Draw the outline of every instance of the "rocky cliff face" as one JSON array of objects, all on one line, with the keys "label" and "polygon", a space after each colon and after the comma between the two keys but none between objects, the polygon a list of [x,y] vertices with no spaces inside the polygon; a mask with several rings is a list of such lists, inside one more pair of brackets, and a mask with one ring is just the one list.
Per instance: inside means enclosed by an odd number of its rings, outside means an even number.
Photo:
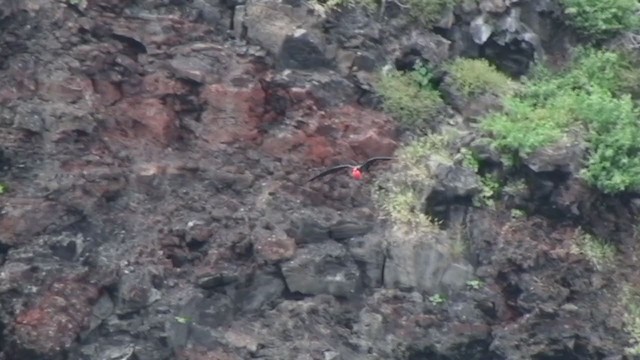
[{"label": "rocky cliff face", "polygon": [[[406,135],[381,108],[371,79],[384,66],[409,67],[418,59],[434,65],[457,56],[484,56],[512,75],[524,75],[536,57],[561,58],[573,36],[555,25],[556,4],[545,1],[465,1],[431,30],[413,21],[399,4],[388,0],[382,14],[351,6],[335,12],[306,2],[269,0],[223,1],[142,1],[92,0],[82,1],[0,0],[0,179],[9,189],[0,196],[0,359],[351,359],[621,359],[630,338],[624,330],[619,287],[634,280],[635,202],[596,195],[576,180],[573,151],[540,152],[528,159],[521,175],[528,189],[511,197],[531,207],[529,218],[512,217],[505,205],[490,209],[450,201],[479,191],[477,178],[453,165],[435,167],[438,181],[427,197],[427,209],[447,220],[442,239],[467,238],[470,252],[461,258],[448,249],[418,245],[407,234],[399,235],[378,217],[370,196],[370,180],[358,183],[343,178],[307,185],[304,180],[319,167],[393,154]],[[619,243],[622,266],[601,270],[570,250],[579,225]],[[466,103],[451,95],[449,126],[461,127],[492,103]],[[487,152],[487,163],[501,161]]]}]

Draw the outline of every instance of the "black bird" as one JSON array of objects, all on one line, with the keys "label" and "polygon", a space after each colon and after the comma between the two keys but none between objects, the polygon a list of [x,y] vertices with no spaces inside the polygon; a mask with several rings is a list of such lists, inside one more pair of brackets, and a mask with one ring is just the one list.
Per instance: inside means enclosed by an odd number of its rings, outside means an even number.
[{"label": "black bird", "polygon": [[346,164],[334,166],[324,171],[308,180],[307,182],[310,182],[314,180],[325,176],[331,174],[335,173],[343,169],[351,169],[350,173],[353,178],[357,180],[361,180],[364,172],[368,172],[371,165],[377,161],[393,160],[393,157],[374,157],[369,159],[365,162],[361,164],[357,165],[346,165]]}]

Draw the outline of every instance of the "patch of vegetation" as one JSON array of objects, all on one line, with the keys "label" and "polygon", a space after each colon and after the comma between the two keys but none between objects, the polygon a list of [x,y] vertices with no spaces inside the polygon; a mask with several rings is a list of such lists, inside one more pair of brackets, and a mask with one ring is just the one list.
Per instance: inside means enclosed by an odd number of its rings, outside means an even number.
[{"label": "patch of vegetation", "polygon": [[466,284],[469,288],[473,290],[477,290],[484,286],[484,283],[480,280],[475,279],[471,280],[467,280]]},{"label": "patch of vegetation", "polygon": [[0,183],[0,195],[5,194],[8,190],[8,188],[6,184],[2,183]]},{"label": "patch of vegetation", "polygon": [[414,71],[407,72],[403,72],[393,69],[386,72],[381,75],[377,84],[377,89],[383,100],[385,111],[392,115],[403,125],[414,128],[423,128],[427,123],[430,118],[436,116],[444,104],[439,92],[431,85],[430,80],[432,76],[429,70],[424,65],[418,65]]},{"label": "patch of vegetation", "polygon": [[187,324],[192,322],[190,321],[192,321],[190,317],[176,316],[174,317],[177,322],[181,324]]},{"label": "patch of vegetation", "polygon": [[448,143],[447,137],[442,135],[430,135],[418,139],[408,144],[396,152],[396,160],[394,166],[393,176],[381,176],[376,181],[376,190],[373,194],[374,201],[383,212],[395,225],[418,233],[437,229],[437,223],[423,212],[424,191],[425,187],[431,180],[432,176],[427,162],[430,156],[436,156],[442,161],[451,162],[450,155],[447,149]]},{"label": "patch of vegetation", "polygon": [[378,3],[374,0],[334,0],[318,1],[316,0],[319,5],[328,10],[332,10],[337,9],[344,7],[350,7],[361,6],[371,11],[375,10],[378,6]]},{"label": "patch of vegetation", "polygon": [[507,194],[513,196],[520,196],[522,195],[528,191],[528,187],[524,179],[519,179],[517,180],[509,181],[502,189],[503,194]]},{"label": "patch of vegetation", "polygon": [[609,243],[590,234],[584,233],[580,231],[572,247],[571,251],[576,254],[580,254],[584,256],[594,265],[597,270],[601,270],[613,262],[616,252],[615,247]]},{"label": "patch of vegetation", "polygon": [[513,81],[485,59],[457,58],[447,66],[455,86],[467,97],[478,95],[483,93],[490,92],[500,96],[509,94],[515,87],[515,82]]},{"label": "patch of vegetation", "polygon": [[526,212],[520,209],[511,209],[510,213],[512,219],[521,219],[526,217]]},{"label": "patch of vegetation", "polygon": [[625,329],[630,335],[632,339],[632,345],[624,350],[629,355],[640,355],[640,292],[636,289],[626,285],[622,292],[622,303],[625,309],[624,321],[625,323]]},{"label": "patch of vegetation", "polygon": [[626,95],[616,98],[609,92],[605,90],[595,90],[590,94],[582,97],[582,101],[579,113],[581,118],[590,125],[590,142],[591,154],[587,162],[587,166],[582,173],[586,180],[608,193],[623,191],[627,189],[640,187],[640,142],[640,130],[638,112],[633,103],[630,96]]},{"label": "patch of vegetation", "polygon": [[572,67],[556,74],[542,67],[538,67],[520,90],[505,99],[504,111],[487,115],[482,124],[483,129],[494,135],[494,145],[501,151],[522,158],[542,147],[551,145],[566,138],[570,131],[584,133],[589,146],[589,158],[582,174],[588,182],[606,193],[612,193],[640,187],[640,162],[636,155],[640,147],[634,140],[640,135],[640,123],[637,109],[630,96],[624,93],[632,87],[636,87],[639,74],[628,56],[611,51],[588,49],[580,49]]},{"label": "patch of vegetation", "polygon": [[640,24],[639,11],[640,5],[637,0],[561,0],[561,3],[564,7],[564,11],[568,16],[572,25],[584,34],[597,39],[609,37],[621,32],[640,28]]},{"label": "patch of vegetation", "polygon": [[474,199],[484,206],[493,207],[495,204],[494,200],[501,191],[502,186],[497,176],[492,174],[490,174],[481,177],[481,192],[478,197]]},{"label": "patch of vegetation", "polygon": [[428,300],[435,306],[442,304],[446,301],[446,299],[443,295],[439,294],[434,294],[429,297]]},{"label": "patch of vegetation", "polygon": [[504,105],[505,110],[503,112],[491,114],[482,125],[484,129],[496,135],[494,145],[500,150],[506,152],[513,152],[522,157],[526,156],[538,149],[560,140],[566,132],[568,126],[573,119],[571,113],[574,98],[568,94],[551,100],[543,106],[539,106],[529,99],[521,97],[506,98]]},{"label": "patch of vegetation", "polygon": [[462,147],[459,151],[459,152],[462,157],[462,165],[475,172],[477,172],[479,168],[479,161],[475,154],[470,149]]},{"label": "patch of vegetation", "polygon": [[432,25],[441,20],[446,10],[454,8],[462,0],[409,0],[407,4],[411,10],[410,14],[418,21],[428,26]]}]

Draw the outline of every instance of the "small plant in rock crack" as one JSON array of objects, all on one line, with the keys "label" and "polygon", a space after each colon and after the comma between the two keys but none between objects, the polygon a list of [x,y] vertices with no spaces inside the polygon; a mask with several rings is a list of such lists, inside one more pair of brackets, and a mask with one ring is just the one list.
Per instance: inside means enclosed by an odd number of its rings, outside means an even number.
[{"label": "small plant in rock crack", "polygon": [[473,152],[473,151],[467,148],[461,148],[459,152],[459,153],[462,158],[462,165],[467,168],[477,173],[478,170],[480,165],[478,160],[476,156]]},{"label": "small plant in rock crack", "polygon": [[512,219],[521,219],[526,217],[526,212],[520,209],[511,209],[510,213]]},{"label": "small plant in rock crack", "polygon": [[8,190],[8,188],[6,184],[2,183],[0,183],[0,195],[5,194]]},{"label": "small plant in rock crack", "polygon": [[508,182],[504,187],[503,189],[503,193],[513,196],[521,196],[527,192],[528,191],[528,187],[526,182],[522,179],[518,179],[518,180]]},{"label": "small plant in rock crack", "polygon": [[175,319],[178,323],[183,324],[187,324],[191,322],[192,321],[191,318],[187,317],[179,316],[175,316]]},{"label": "small plant in rock crack", "polygon": [[621,302],[625,311],[624,318],[624,328],[631,338],[632,345],[626,348],[625,351],[628,355],[640,355],[640,291],[630,285],[625,285],[621,291]]},{"label": "small plant in rock crack", "polygon": [[321,6],[328,10],[331,10],[343,8],[361,6],[371,11],[375,10],[379,6],[375,0],[315,0],[316,3]]},{"label": "small plant in rock crack", "polygon": [[446,301],[446,299],[443,295],[439,294],[434,294],[427,299],[435,306],[442,304]]},{"label": "small plant in rock crack", "polygon": [[492,174],[487,174],[481,178],[482,187],[481,188],[481,192],[478,196],[474,197],[474,202],[476,206],[482,206],[493,207],[495,204],[494,198],[500,193],[501,189],[501,185],[497,176]]},{"label": "small plant in rock crack", "polygon": [[484,286],[484,284],[481,280],[475,279],[471,280],[467,280],[466,284],[470,289],[477,290]]},{"label": "small plant in rock crack", "polygon": [[579,230],[570,251],[575,254],[579,254],[584,256],[594,265],[597,270],[601,270],[612,263],[616,253],[615,247],[611,244],[591,234],[585,233]]}]

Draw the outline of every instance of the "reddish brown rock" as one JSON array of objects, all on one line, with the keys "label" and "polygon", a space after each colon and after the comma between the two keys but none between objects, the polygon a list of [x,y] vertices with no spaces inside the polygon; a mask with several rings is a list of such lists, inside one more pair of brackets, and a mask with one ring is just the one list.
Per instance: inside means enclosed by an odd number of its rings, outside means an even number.
[{"label": "reddish brown rock", "polygon": [[43,356],[50,356],[65,349],[71,345],[81,331],[87,326],[91,311],[92,303],[98,298],[99,292],[95,286],[82,283],[81,279],[62,279],[52,284],[50,288],[36,300],[34,304],[19,313],[15,319],[14,334],[16,352],[27,351],[35,352]]},{"label": "reddish brown rock", "polygon": [[177,115],[170,109],[159,99],[151,98],[146,99],[132,98],[118,103],[118,108],[120,113],[135,124],[140,124],[144,126],[144,130],[137,133],[138,137],[143,136],[147,136],[158,141],[162,144],[168,145],[175,138],[177,131]]},{"label": "reddish brown rock", "polygon": [[202,122],[206,128],[202,136],[213,144],[223,144],[238,141],[253,141],[260,138],[256,126],[260,120],[259,114],[264,102],[264,94],[259,87],[241,88],[220,84],[209,85],[203,92],[202,99],[207,103],[207,109],[202,115]]},{"label": "reddish brown rock", "polygon": [[93,92],[93,86],[90,79],[83,76],[79,76],[69,75],[65,72],[55,72],[49,77],[43,77],[39,79],[39,96],[43,99],[51,101],[70,102],[74,102],[84,98]]},{"label": "reddish brown rock", "polygon": [[185,84],[170,78],[170,75],[166,72],[154,72],[145,76],[142,81],[142,88],[145,94],[151,95],[159,97],[164,95],[175,94],[182,94],[187,92],[188,88]]},{"label": "reddish brown rock", "polygon": [[395,141],[387,137],[384,137],[379,134],[377,130],[371,130],[363,134],[351,137],[348,141],[355,153],[361,157],[368,158],[376,156],[391,156],[394,152],[398,145]]},{"label": "reddish brown rock", "polygon": [[272,136],[265,137],[260,147],[263,152],[271,156],[278,157],[283,157],[288,154],[297,147],[305,144],[307,137],[301,130],[294,130],[292,131]]},{"label": "reddish brown rock", "polygon": [[317,161],[322,164],[327,164],[326,161],[335,154],[331,143],[324,137],[317,136],[308,138],[306,144],[307,148],[307,152],[306,156],[311,158]]},{"label": "reddish brown rock", "polygon": [[10,199],[6,198],[2,216],[0,218],[0,244],[12,246],[27,241],[50,226],[60,222],[62,218],[66,215],[66,211],[65,207],[57,203],[38,199]]},{"label": "reddish brown rock", "polygon": [[111,105],[122,98],[122,94],[118,87],[112,83],[108,81],[104,80],[94,80],[93,84],[95,93],[96,93],[98,102],[102,105]]}]

